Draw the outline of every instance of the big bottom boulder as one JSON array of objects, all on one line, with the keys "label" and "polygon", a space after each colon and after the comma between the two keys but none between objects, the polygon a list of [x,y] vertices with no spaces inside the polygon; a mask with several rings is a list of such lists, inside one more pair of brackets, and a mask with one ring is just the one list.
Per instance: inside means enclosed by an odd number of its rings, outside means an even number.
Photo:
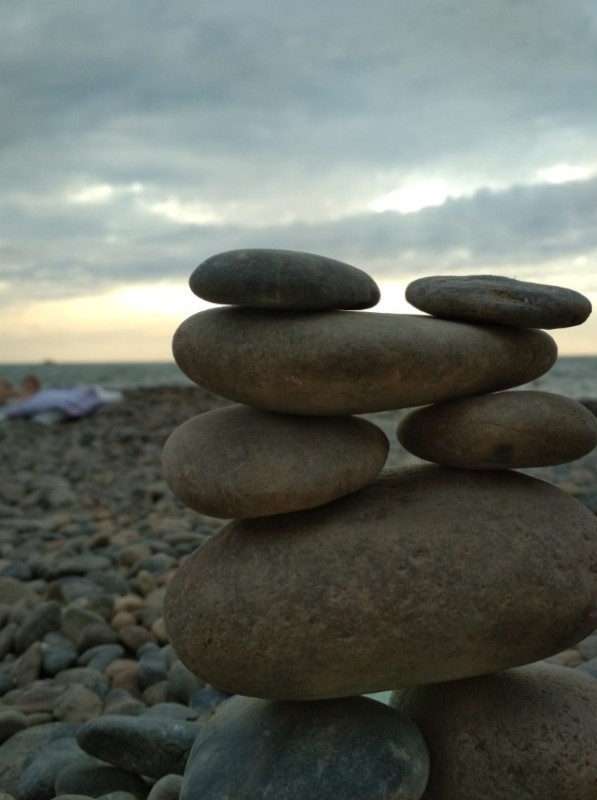
[{"label": "big bottom boulder", "polygon": [[402,690],[393,694],[391,704],[412,717],[422,731],[430,751],[430,779],[422,800],[561,800],[595,800],[597,796],[597,680],[573,670],[543,663],[531,665],[496,674],[429,686]]},{"label": "big bottom boulder", "polygon": [[423,738],[414,724],[400,712],[368,698],[355,698],[307,703],[273,702],[237,696],[228,700],[202,728],[191,751],[184,775],[180,800],[221,800],[226,797],[248,800],[329,800],[420,800],[428,778],[428,754]]}]

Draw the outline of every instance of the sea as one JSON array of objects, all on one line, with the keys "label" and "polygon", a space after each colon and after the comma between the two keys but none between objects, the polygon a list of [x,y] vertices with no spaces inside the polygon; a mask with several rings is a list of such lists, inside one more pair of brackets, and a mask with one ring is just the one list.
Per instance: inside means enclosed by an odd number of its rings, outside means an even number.
[{"label": "sea", "polygon": [[[165,386],[191,386],[191,382],[179,369],[174,362],[96,363],[43,363],[37,364],[10,364],[0,365],[0,378],[16,386],[26,374],[35,374],[45,388],[81,385],[98,385],[108,389],[124,389]],[[550,371],[533,382],[517,388],[555,392],[578,400],[585,399],[597,400],[597,356],[561,356]]]}]

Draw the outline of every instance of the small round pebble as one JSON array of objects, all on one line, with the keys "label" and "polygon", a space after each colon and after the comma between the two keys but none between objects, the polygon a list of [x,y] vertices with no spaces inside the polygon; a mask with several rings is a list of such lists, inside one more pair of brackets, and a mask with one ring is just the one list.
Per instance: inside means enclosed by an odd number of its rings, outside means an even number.
[{"label": "small round pebble", "polygon": [[457,320],[512,325],[521,327],[550,329],[570,327],[582,324],[593,310],[590,301],[581,294],[573,290],[561,287],[527,282],[500,276],[482,275],[466,276],[434,276],[417,279],[407,286],[405,299],[418,309],[438,317]]},{"label": "small round pebble", "polygon": [[190,277],[190,288],[197,296],[214,303],[272,309],[316,310],[336,309],[364,309],[376,305],[380,297],[379,289],[371,277],[361,270],[345,263],[319,255],[294,251],[270,249],[250,249],[223,252],[209,258],[197,267]]}]

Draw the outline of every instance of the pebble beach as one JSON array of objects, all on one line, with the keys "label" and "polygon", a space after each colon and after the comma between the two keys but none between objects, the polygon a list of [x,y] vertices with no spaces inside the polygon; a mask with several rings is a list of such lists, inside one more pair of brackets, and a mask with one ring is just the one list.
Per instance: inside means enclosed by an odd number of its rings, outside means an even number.
[{"label": "pebble beach", "polygon": [[[169,433],[190,417],[229,403],[197,387],[154,387],[124,390],[122,400],[76,422],[46,425],[28,421],[6,421],[0,424],[0,800],[88,800],[177,800],[185,762],[199,726],[228,696],[196,679],[181,663],[169,643],[161,610],[166,586],[183,560],[225,522],[187,509],[173,496],[162,475],[160,455]],[[522,470],[562,488],[597,514],[597,454],[597,449],[580,460],[555,467]],[[597,676],[597,633],[549,660]],[[390,441],[389,467],[419,462],[396,442],[395,430],[402,411],[362,415],[380,426]],[[587,398],[582,402],[596,414],[597,400]]]}]

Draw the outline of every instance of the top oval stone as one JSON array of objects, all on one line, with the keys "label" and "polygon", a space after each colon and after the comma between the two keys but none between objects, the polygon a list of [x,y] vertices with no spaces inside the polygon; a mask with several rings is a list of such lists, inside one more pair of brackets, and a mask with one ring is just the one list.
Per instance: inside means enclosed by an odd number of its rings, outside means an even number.
[{"label": "top oval stone", "polygon": [[588,299],[576,291],[560,287],[526,282],[499,276],[483,275],[467,276],[435,276],[418,279],[410,283],[406,289],[406,299],[416,308],[435,316],[458,320],[495,323],[531,328],[549,329],[570,327],[582,324],[592,312],[592,306]]},{"label": "top oval stone", "polygon": [[360,269],[339,261],[315,254],[294,251],[271,249],[248,249],[227,251],[211,257],[198,266],[191,275],[189,285],[195,295],[212,303],[260,308],[299,310],[365,309],[376,305],[380,297],[379,288],[372,278]]},{"label": "top oval stone", "polygon": [[199,312],[183,322],[174,334],[173,351],[178,366],[194,383],[232,400],[266,410],[309,415],[347,415],[404,408],[518,386],[539,377],[553,365],[558,352],[554,341],[546,332],[501,326],[484,326],[452,322],[428,316],[332,311],[310,313],[226,307]]}]

